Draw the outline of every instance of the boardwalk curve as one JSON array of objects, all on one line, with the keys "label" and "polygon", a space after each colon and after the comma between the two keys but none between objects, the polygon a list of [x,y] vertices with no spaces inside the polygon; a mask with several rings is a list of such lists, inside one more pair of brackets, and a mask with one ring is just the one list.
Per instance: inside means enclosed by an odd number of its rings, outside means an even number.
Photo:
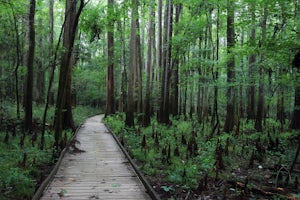
[{"label": "boardwalk curve", "polygon": [[111,134],[110,134],[101,120],[101,116],[95,116],[86,120],[85,122],[78,132],[76,139],[81,143],[76,145],[80,149],[86,152],[68,152],[66,153],[56,174],[43,193],[41,200],[67,199],[73,200],[96,199],[104,200],[109,199],[144,199],[146,200],[151,199],[147,193],[145,188],[135,173],[132,167]]}]

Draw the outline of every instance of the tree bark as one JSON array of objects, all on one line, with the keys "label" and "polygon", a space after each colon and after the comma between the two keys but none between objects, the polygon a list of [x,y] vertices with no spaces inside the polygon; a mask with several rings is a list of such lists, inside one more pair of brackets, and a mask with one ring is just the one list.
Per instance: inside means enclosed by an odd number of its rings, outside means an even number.
[{"label": "tree bark", "polygon": [[[256,64],[256,56],[254,53],[250,55],[249,60],[249,68],[248,72],[249,80],[249,84],[247,92],[248,93],[247,106],[247,119],[250,120],[255,119],[255,88],[254,73],[253,71]],[[255,17],[256,19],[255,10],[255,4],[253,3],[252,2],[250,6],[251,10],[251,21],[252,19],[251,25],[252,27],[250,35],[250,43],[251,47],[253,47],[257,44],[255,44],[256,30]]]},{"label": "tree bark", "polygon": [[[54,34],[54,0],[49,0],[49,67],[49,81],[51,78],[52,70],[53,62],[52,64],[53,60],[54,52],[53,52]],[[49,91],[50,93],[49,100],[49,104],[52,105],[54,104],[54,93],[53,91]]]},{"label": "tree bark", "polygon": [[107,53],[108,57],[107,64],[107,94],[106,111],[105,115],[107,116],[115,113],[115,105],[114,86],[114,18],[114,0],[108,0],[108,12],[107,17],[108,23],[107,42]]},{"label": "tree bark", "polygon": [[149,126],[151,121],[150,120],[150,107],[151,89],[150,91],[151,84],[150,86],[151,82],[152,55],[152,46],[154,34],[154,29],[153,31],[155,12],[154,14],[153,4],[151,4],[150,7],[149,27],[148,33],[149,31],[148,38],[148,49],[147,56],[146,81],[146,93],[144,107],[143,126]]},{"label": "tree bark", "polygon": [[35,9],[36,1],[34,0],[30,0],[29,10],[28,27],[28,50],[26,62],[27,70],[26,84],[25,103],[25,118],[24,125],[25,131],[27,131],[31,132],[33,127],[32,126],[32,111],[33,91],[33,70],[34,60],[35,40],[35,29],[34,25],[35,15]]},{"label": "tree bark", "polygon": [[[218,98],[219,90],[217,84],[217,83],[219,76],[219,71],[218,69],[212,70],[212,71],[215,84],[214,89],[214,104],[213,108],[212,121],[214,122],[212,130],[212,136],[216,130],[218,134],[220,130],[220,123],[218,109]],[[220,38],[219,34],[220,26],[220,7],[218,6],[217,14],[216,31],[216,61],[218,65],[219,60],[219,56]]]},{"label": "tree bark", "polygon": [[[64,39],[63,43],[66,48],[61,57],[60,69],[59,84],[58,90],[56,107],[55,114],[55,145],[57,149],[63,148],[62,143],[62,131],[64,123],[66,123],[66,120],[72,120],[72,115],[70,86],[71,78],[71,69],[72,55],[75,38],[77,28],[79,20],[80,15],[84,6],[84,0],[80,0],[80,5],[78,10],[76,13],[76,3],[71,0],[66,0],[66,12],[65,17],[66,19],[64,31]],[[75,11],[75,16],[73,15]]]},{"label": "tree bark", "polygon": [[[296,81],[295,91],[294,108],[294,109],[290,126],[291,129],[295,129],[300,130],[300,88],[299,81]],[[293,66],[296,68],[297,72],[296,79],[299,80],[300,78],[300,50],[298,50],[298,51],[295,55],[293,62]]]},{"label": "tree bark", "polygon": [[[171,102],[171,112],[173,116],[178,116],[178,101],[179,103],[178,97],[179,91],[178,87],[179,81],[179,70],[178,72],[179,66],[179,47],[177,44],[175,51],[174,58],[172,64],[172,69],[171,74],[172,72],[171,78],[172,76],[171,85],[171,98],[170,96]],[[177,24],[179,23],[179,19],[182,9],[182,4],[181,4],[176,5],[175,23]],[[179,33],[178,29],[174,34],[175,34],[175,36],[179,34]]]},{"label": "tree bark", "polygon": [[[53,100],[53,96],[52,87],[54,80],[55,70],[56,66],[55,62],[56,63],[58,52],[60,45],[63,33],[63,30],[65,26],[66,21],[66,17],[62,26],[61,30],[56,47],[55,52],[50,50],[50,52],[52,56],[50,56],[50,60],[49,62],[50,66],[49,67],[50,69],[49,74],[50,72],[49,78],[49,82],[48,87],[45,107],[43,115],[43,119],[41,135],[40,149],[42,150],[44,149],[45,141],[45,137],[46,121],[48,109],[50,104],[52,104]],[[51,26],[50,24],[50,28],[51,30]],[[53,49],[53,45],[52,43],[52,47]]]},{"label": "tree bark", "polygon": [[166,0],[166,4],[165,25],[165,32],[164,45],[165,47],[163,53],[163,68],[161,88],[161,100],[159,114],[159,122],[161,123],[168,124],[170,123],[169,114],[169,101],[170,73],[171,57],[172,53],[171,51],[172,47],[171,42],[172,35],[173,11],[173,5],[172,0]]},{"label": "tree bark", "polygon": [[224,132],[231,132],[233,129],[236,122],[236,100],[235,87],[231,85],[235,82],[235,63],[234,54],[232,53],[232,49],[235,45],[235,37],[234,16],[234,1],[232,0],[227,0],[227,53],[229,57],[228,59],[227,66],[227,81],[229,85],[228,87],[227,94],[227,99],[226,118],[224,126]]},{"label": "tree bark", "polygon": [[134,100],[135,72],[138,64],[137,61],[137,41],[136,43],[137,27],[136,20],[138,16],[138,0],[132,0],[132,13],[131,24],[130,45],[130,50],[129,71],[128,91],[127,102],[126,117],[125,124],[130,127],[134,126]]},{"label": "tree bark", "polygon": [[143,91],[142,74],[143,64],[142,55],[141,38],[139,20],[139,14],[137,11],[136,28],[137,26],[136,43],[136,50],[137,54],[136,56],[137,62],[136,60],[137,65],[136,70],[136,83],[138,91],[137,96],[137,104],[138,122],[141,123],[142,123],[143,102]]},{"label": "tree bark", "polygon": [[124,18],[123,22],[123,26],[121,23],[122,22],[118,23],[118,28],[120,32],[120,39],[122,48],[121,61],[122,70],[121,75],[121,81],[120,96],[119,103],[119,112],[124,112],[125,103],[126,97],[126,89],[125,91],[126,83],[126,63],[125,38],[124,34],[125,32],[126,21]]},{"label": "tree bark", "polygon": [[[45,101],[45,72],[43,68],[43,63],[42,59],[44,56],[43,57],[43,52],[42,50],[40,51],[38,52],[38,56],[36,60],[37,71],[36,74],[35,88],[37,89],[35,92],[35,99],[38,104],[43,104]],[[38,46],[42,49],[43,49],[42,35],[38,35],[37,40]],[[43,23],[41,18],[39,18],[38,21],[38,26],[41,27]]]},{"label": "tree bark", "polygon": [[[259,72],[259,80],[258,99],[257,110],[255,122],[254,127],[258,132],[262,132],[263,127],[262,126],[262,122],[264,115],[264,68],[265,67],[261,66]],[[265,3],[264,7],[262,25],[262,39],[261,43],[262,47],[265,43],[266,37],[267,15],[268,11],[267,9],[267,5]],[[265,58],[265,56],[263,52],[261,55],[261,64],[264,62]]]},{"label": "tree bark", "polygon": [[158,41],[157,48],[157,65],[158,69],[157,76],[158,85],[161,85],[159,84],[160,78],[160,70],[162,67],[162,0],[158,0],[158,36],[157,43]]},{"label": "tree bark", "polygon": [[[20,65],[20,40],[18,27],[17,22],[17,18],[16,14],[12,5],[10,3],[10,7],[13,15],[14,26],[16,45],[15,43],[16,51],[16,65],[14,70],[15,80],[16,101],[16,106],[17,118],[20,119],[20,105],[19,88],[19,79],[18,72]],[[2,97],[2,88],[0,88],[0,100]],[[0,79],[2,75],[2,69],[0,66]]]},{"label": "tree bark", "polygon": [[[293,61],[293,66],[296,70],[296,82],[295,80],[296,85],[295,86],[294,109],[290,126],[291,129],[295,129],[300,130],[300,87],[299,83],[300,77],[300,49],[298,48]],[[298,1],[296,4],[295,2],[295,20],[297,23],[297,38],[299,42],[300,36],[300,5]]]}]

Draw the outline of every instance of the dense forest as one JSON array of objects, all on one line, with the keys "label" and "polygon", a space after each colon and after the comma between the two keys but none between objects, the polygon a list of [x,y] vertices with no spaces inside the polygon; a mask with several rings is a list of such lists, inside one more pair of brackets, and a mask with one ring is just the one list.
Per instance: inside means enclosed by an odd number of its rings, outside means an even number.
[{"label": "dense forest", "polygon": [[[300,4],[299,0],[114,0],[0,0],[0,140],[4,156],[5,150],[17,147],[15,161],[11,161],[15,171],[10,180],[5,179],[7,157],[0,158],[0,192],[8,198],[17,195],[30,199],[32,193],[13,191],[21,168],[29,175],[42,176],[36,171],[46,164],[39,164],[33,173],[25,167],[26,161],[35,163],[39,156],[53,154],[46,163],[55,162],[55,158],[65,146],[68,139],[78,126],[75,109],[84,109],[88,115],[104,112],[107,124],[138,163],[163,198],[186,199],[224,197],[245,199],[260,196],[292,198],[290,193],[300,194],[298,181],[300,162],[298,157],[300,144]],[[30,151],[37,152],[31,158]],[[26,145],[35,148],[29,151]],[[32,183],[26,179],[33,189]]]}]

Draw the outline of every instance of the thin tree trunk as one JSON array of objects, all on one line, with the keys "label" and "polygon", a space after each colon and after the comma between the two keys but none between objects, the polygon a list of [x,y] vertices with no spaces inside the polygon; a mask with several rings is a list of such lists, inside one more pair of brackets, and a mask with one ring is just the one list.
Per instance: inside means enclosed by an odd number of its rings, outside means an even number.
[{"label": "thin tree trunk", "polygon": [[29,42],[27,57],[26,61],[27,71],[26,87],[25,100],[25,118],[24,125],[25,131],[27,131],[31,132],[33,127],[32,126],[32,111],[33,91],[33,71],[34,59],[35,39],[35,29],[34,25],[35,15],[35,4],[36,4],[35,0],[30,0],[29,10],[28,27],[28,44]]},{"label": "thin tree trunk", "polygon": [[[283,130],[283,127],[285,123],[284,108],[284,86],[279,80],[279,86],[277,96],[277,116],[276,116],[278,121],[279,121],[281,125],[281,129]],[[287,8],[288,8],[286,4],[283,1],[281,5],[282,15],[282,26],[284,26],[287,22],[288,17]],[[285,72],[285,70],[284,69],[280,68],[278,74],[279,72],[279,74],[280,79]],[[285,29],[281,31],[285,36],[286,32]],[[274,37],[276,36],[274,31]]]},{"label": "thin tree trunk", "polygon": [[[259,82],[258,97],[258,101],[256,118],[254,127],[258,132],[262,132],[262,122],[264,115],[264,70],[263,66],[260,67],[259,76]],[[262,26],[262,45],[264,45],[265,44],[266,36],[267,15],[268,11],[267,9],[267,5],[265,4],[264,6]],[[265,58],[265,56],[263,52],[261,55],[261,62],[264,62]]]},{"label": "thin tree trunk", "polygon": [[[49,0],[49,67],[49,79],[51,79],[51,76],[53,63],[50,63],[54,60],[53,58],[54,54],[53,52],[54,34],[54,0]],[[54,93],[53,91],[49,91],[50,93],[49,100],[49,104],[52,105],[54,104]]]},{"label": "thin tree trunk", "polygon": [[[248,93],[247,110],[247,119],[250,120],[255,119],[255,87],[254,74],[253,70],[256,64],[256,56],[255,54],[251,54],[249,58],[249,68],[248,72],[249,80],[249,84],[247,92]],[[251,15],[252,21],[251,25],[252,27],[250,37],[250,43],[253,48],[256,44],[255,45],[256,30],[255,17],[256,19],[255,12],[255,4],[253,3],[249,6],[251,6]]]},{"label": "thin tree trunk", "polygon": [[143,93],[142,74],[143,64],[142,55],[141,38],[139,20],[139,15],[137,11],[136,27],[137,25],[136,43],[137,53],[136,60],[137,58],[136,64],[137,62],[136,73],[137,71],[136,81],[138,82],[136,82],[138,90],[138,100],[137,104],[138,122],[141,123],[142,121],[143,103],[143,96],[142,91]]},{"label": "thin tree trunk", "polygon": [[124,112],[124,110],[126,95],[125,87],[126,81],[126,60],[125,43],[125,39],[124,35],[125,31],[126,21],[124,18],[123,22],[123,26],[122,27],[121,23],[122,22],[118,23],[119,30],[121,34],[120,35],[121,45],[122,47],[121,62],[122,69],[121,76],[122,77],[121,80],[120,96],[119,103],[119,110],[120,112]]},{"label": "thin tree trunk", "polygon": [[[296,83],[295,87],[294,104],[294,109],[290,126],[291,129],[295,129],[300,130],[300,87],[299,83],[300,77],[300,49],[298,49],[297,53],[296,53],[293,61],[293,65],[295,69],[297,74],[295,83]],[[297,36],[298,42],[300,39],[300,26],[299,22],[300,18],[300,6],[299,2],[296,2],[295,5],[295,21],[298,22],[297,25]],[[299,141],[300,143],[300,138]]]},{"label": "thin tree trunk", "polygon": [[[43,51],[39,51],[38,54],[38,56],[36,60],[37,69],[35,83],[35,88],[37,89],[35,93],[35,99],[38,104],[43,104],[45,99],[45,72],[43,68],[43,63],[42,58],[44,57],[43,55]],[[43,48],[42,37],[43,36],[39,35],[37,41],[39,47],[42,48]],[[42,21],[41,17],[38,21],[39,27],[43,26],[42,25]]]},{"label": "thin tree trunk", "polygon": [[[198,73],[199,77],[198,86],[197,103],[197,110],[198,122],[200,122],[201,123],[203,119],[203,89],[201,79],[200,77],[202,76],[202,68],[200,65],[198,68]],[[202,45],[203,39],[202,32],[200,33],[199,42],[199,49],[202,49]],[[200,52],[199,55],[200,58],[203,58],[203,53]]]},{"label": "thin tree trunk", "polygon": [[106,107],[106,111],[105,115],[107,116],[115,113],[115,106],[114,87],[114,18],[114,0],[108,0],[108,17],[107,15],[108,21],[107,44],[107,53],[108,57],[107,64],[107,96]]},{"label": "thin tree trunk", "polygon": [[158,78],[157,76],[158,85],[161,85],[159,84],[160,78],[160,70],[162,67],[162,36],[162,0],[158,0],[158,40],[157,55],[157,68],[158,66],[157,74]]},{"label": "thin tree trunk", "polygon": [[[17,19],[16,14],[12,5],[10,3],[10,7],[13,15],[14,23],[14,27],[16,43],[15,45],[16,49],[16,64],[14,72],[15,78],[15,82],[16,100],[16,104],[17,118],[20,119],[20,105],[19,88],[19,81],[18,72],[20,64],[20,43],[19,32],[17,24]],[[2,99],[2,90],[0,89],[1,90],[0,93]],[[2,76],[2,72],[0,73],[0,77]],[[2,68],[0,69],[2,70]]]},{"label": "thin tree trunk", "polygon": [[229,85],[228,87],[227,94],[227,99],[226,118],[224,126],[224,132],[231,132],[233,129],[235,124],[236,118],[236,100],[235,87],[231,85],[235,82],[235,60],[233,52],[232,54],[232,49],[235,45],[235,38],[234,17],[234,1],[232,0],[227,0],[227,50],[229,58],[228,57],[227,66],[227,81]]},{"label": "thin tree trunk", "polygon": [[[156,40],[156,29],[155,18],[153,21],[153,31],[152,48],[152,57],[153,59],[152,64],[151,81],[150,89],[152,92],[151,91],[151,96],[150,98],[154,100],[159,98],[154,98],[154,96],[156,97],[157,92],[155,92],[154,88],[158,88],[159,86],[158,81],[158,77],[156,77],[160,74],[155,72],[158,71],[157,61],[157,57]],[[150,103],[150,111],[152,117],[154,114],[154,107],[157,107],[157,99],[156,101],[152,101],[152,103]],[[155,9],[154,10],[155,12]]]},{"label": "thin tree trunk", "polygon": [[[219,94],[217,83],[219,76],[219,71],[218,69],[214,70],[214,68],[212,71],[215,84],[214,89],[214,101],[212,121],[215,122],[212,129],[212,135],[214,134],[217,129],[217,133],[219,133],[220,129],[219,131],[220,121],[219,122],[218,104],[218,92]],[[220,22],[220,8],[218,5],[217,15],[216,39],[216,61],[218,65],[219,59],[219,50],[220,42],[219,38]]]},{"label": "thin tree trunk", "polygon": [[151,93],[150,86],[151,76],[152,58],[152,46],[154,34],[154,30],[153,29],[154,23],[153,18],[154,20],[155,15],[153,7],[153,4],[151,4],[150,7],[149,27],[148,42],[147,62],[146,70],[147,74],[146,75],[146,92],[144,108],[143,125],[144,126],[149,126],[150,124],[150,101]]},{"label": "thin tree trunk", "polygon": [[[42,150],[44,149],[45,141],[45,133],[47,114],[50,103],[51,105],[52,97],[53,93],[51,92],[54,78],[55,71],[56,65],[57,56],[61,41],[63,33],[63,28],[65,25],[66,19],[65,19],[63,24],[61,30],[55,52],[53,52],[53,56],[53,60],[49,60],[51,61],[48,63],[52,64],[50,66],[51,71],[50,72],[49,83],[47,93],[46,102],[44,111],[43,116],[42,130],[41,134],[41,138],[40,149]],[[52,59],[52,56],[51,58],[49,59]]]}]

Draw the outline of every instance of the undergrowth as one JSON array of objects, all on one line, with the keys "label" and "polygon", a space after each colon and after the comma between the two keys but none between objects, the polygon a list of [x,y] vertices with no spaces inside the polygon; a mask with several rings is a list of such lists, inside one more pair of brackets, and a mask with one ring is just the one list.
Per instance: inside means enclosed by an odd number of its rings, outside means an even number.
[{"label": "undergrowth", "polygon": [[[37,137],[35,141],[34,134],[24,134],[22,131],[22,119],[24,115],[23,109],[20,111],[21,119],[17,119],[16,111],[16,107],[13,103],[7,102],[3,102],[0,107],[0,114],[1,118],[0,129],[0,200],[17,199],[31,199],[37,188],[51,171],[53,165],[56,161],[57,158],[53,156],[54,133],[48,128],[45,134],[45,146],[44,150],[39,150],[40,138],[39,131],[37,131]],[[77,106],[73,111],[75,124],[79,125],[89,116],[99,113],[98,109],[81,106]],[[35,105],[33,112],[33,117],[40,127],[44,110],[44,107]],[[50,107],[47,116],[47,124],[53,124],[54,108]],[[68,140],[71,138],[73,133],[70,131],[65,131],[64,135],[66,134]],[[22,141],[22,137],[26,138]]]},{"label": "undergrowth", "polygon": [[[265,123],[265,131],[262,133],[255,132],[251,126],[245,121],[242,122],[240,128],[232,133],[221,133],[212,135],[209,123],[200,124],[195,120],[172,119],[172,125],[168,126],[160,124],[153,118],[150,127],[144,127],[137,125],[131,128],[126,127],[124,123],[125,119],[125,114],[118,113],[105,119],[105,122],[118,137],[121,142],[135,160],[140,165],[140,169],[153,181],[154,186],[159,192],[166,193],[167,197],[178,198],[175,190],[184,191],[189,191],[200,192],[201,194],[214,192],[207,186],[213,182],[213,189],[219,181],[238,182],[247,182],[249,186],[256,187],[263,187],[258,185],[260,183],[270,187],[284,187],[284,178],[277,180],[276,175],[281,167],[289,168],[295,155],[298,132],[280,129],[279,124],[275,120],[267,119]],[[241,193],[237,188],[231,188],[237,198]],[[256,194],[250,193],[248,197],[255,198]],[[293,175],[291,182],[297,180],[296,176]]]}]

